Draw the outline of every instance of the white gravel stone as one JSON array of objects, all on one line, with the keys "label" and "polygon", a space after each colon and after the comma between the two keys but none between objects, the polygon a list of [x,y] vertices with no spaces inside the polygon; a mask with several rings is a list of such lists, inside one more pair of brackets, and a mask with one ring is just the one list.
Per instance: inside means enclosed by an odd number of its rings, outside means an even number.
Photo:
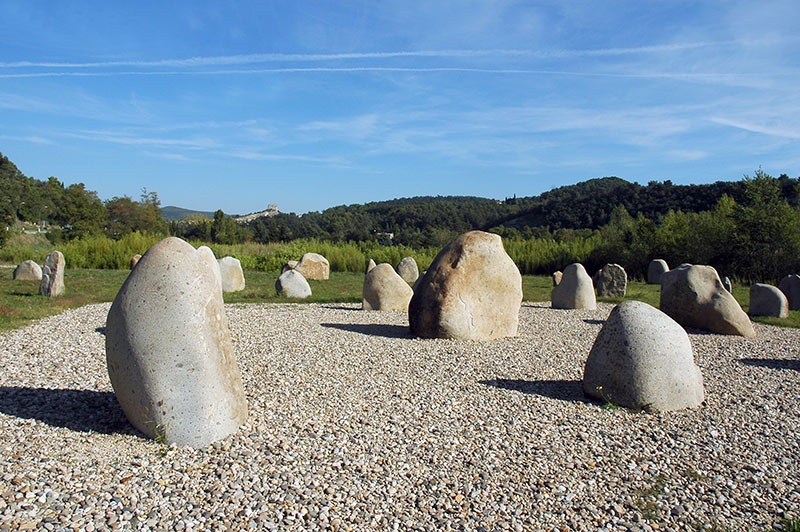
[{"label": "white gravel stone", "polygon": [[103,329],[109,304],[91,305],[42,320],[26,328],[0,335],[0,529],[109,530],[448,530],[694,530],[705,523],[722,530],[766,530],[784,515],[797,517],[800,506],[800,427],[799,331],[755,324],[757,339],[688,331],[697,363],[703,372],[707,398],[698,408],[658,414],[606,409],[584,397],[581,388],[582,366],[612,305],[600,303],[597,310],[556,311],[541,303],[522,304],[518,336],[487,342],[410,339],[406,313],[356,313],[357,305],[226,305],[226,311],[250,407],[248,421],[238,432],[205,448],[167,447],[142,437],[129,425],[114,398],[105,369]]}]

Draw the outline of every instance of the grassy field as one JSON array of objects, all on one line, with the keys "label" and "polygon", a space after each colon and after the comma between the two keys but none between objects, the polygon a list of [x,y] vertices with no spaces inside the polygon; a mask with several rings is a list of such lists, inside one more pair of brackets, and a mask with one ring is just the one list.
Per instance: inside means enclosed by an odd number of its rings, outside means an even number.
[{"label": "grassy field", "polygon": [[[0,332],[22,327],[37,319],[56,314],[66,309],[93,303],[112,301],[121,286],[129,274],[129,270],[66,269],[65,274],[66,295],[51,299],[38,294],[39,282],[21,282],[12,280],[13,268],[0,268]],[[247,271],[246,276],[246,287],[244,291],[224,294],[225,303],[258,303],[303,302],[309,303],[360,302],[364,275],[359,273],[333,272],[329,281],[309,281],[314,296],[303,300],[293,300],[277,296],[274,287],[278,272]],[[523,276],[523,292],[525,301],[549,301],[552,284],[550,276]],[[629,281],[627,299],[641,300],[658,308],[661,286]],[[781,326],[800,327],[800,311],[791,311],[789,319],[753,318],[758,322]],[[746,312],[749,302],[749,288],[736,286],[733,293]],[[620,299],[599,298],[599,302],[620,303]]]}]

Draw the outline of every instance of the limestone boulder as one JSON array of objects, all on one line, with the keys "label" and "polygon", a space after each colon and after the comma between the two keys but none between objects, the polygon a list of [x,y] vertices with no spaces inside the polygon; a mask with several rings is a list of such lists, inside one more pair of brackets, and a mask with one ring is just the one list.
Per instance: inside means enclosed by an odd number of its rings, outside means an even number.
[{"label": "limestone boulder", "polygon": [[298,261],[290,260],[282,266],[281,273],[282,274],[286,272],[287,271],[295,269],[298,263]]},{"label": "limestone boulder", "polygon": [[788,300],[789,310],[800,310],[800,277],[796,274],[791,274],[784,277],[779,283],[778,287],[784,294]]},{"label": "limestone boulder", "polygon": [[328,260],[320,254],[314,253],[305,253],[297,264],[294,269],[300,272],[305,279],[318,280],[325,280],[329,279],[330,268]]},{"label": "limestone boulder", "polygon": [[660,284],[662,275],[670,270],[666,262],[662,259],[655,259],[650,262],[648,267],[647,282],[649,284]]},{"label": "limestone boulder", "polygon": [[409,306],[409,321],[412,334],[427,338],[450,338],[467,340],[484,340],[517,335],[518,318],[522,297],[522,279],[517,267],[505,251],[500,236],[480,231],[471,231],[461,235],[441,250],[420,282]]},{"label": "limestone boulder", "polygon": [[217,260],[221,278],[223,292],[234,292],[244,290],[245,286],[245,277],[239,260],[231,256],[227,256]]},{"label": "limestone boulder", "polygon": [[131,258],[130,263],[130,269],[132,270],[137,265],[139,260],[141,259],[141,255],[140,254],[136,254]]},{"label": "limestone boulder", "polygon": [[367,263],[366,266],[365,271],[365,275],[371,271],[372,269],[376,267],[376,264],[374,260],[370,258]]},{"label": "limestone boulder", "polygon": [[419,271],[418,266],[414,258],[409,256],[402,259],[398,264],[396,270],[397,272],[403,280],[410,284],[414,283],[419,277]]},{"label": "limestone boulder", "polygon": [[684,327],[691,327],[717,333],[754,337],[755,333],[749,318],[732,295],[724,287],[714,267],[703,265],[683,265],[663,274],[661,280],[660,309]]},{"label": "limestone boulder", "polygon": [[126,280],[112,304],[106,322],[106,354],[109,377],[119,403],[131,423],[144,434],[165,442],[199,448],[235,432],[247,417],[247,405],[226,319],[217,262],[209,247],[196,249],[179,238],[169,237],[150,248]]},{"label": "limestone boulder", "polygon": [[783,292],[775,286],[757,283],[751,286],[750,293],[749,314],[752,316],[766,316],[784,318],[789,317],[789,305],[788,300]]},{"label": "limestone boulder", "polygon": [[362,295],[362,310],[389,311],[399,311],[406,312],[414,292],[408,284],[395,270],[389,263],[381,263],[374,268],[365,276]]},{"label": "limestone boulder", "polygon": [[32,260],[25,260],[16,267],[13,273],[13,279],[20,281],[42,281],[42,268],[37,263]]},{"label": "limestone boulder", "polygon": [[63,295],[65,291],[64,279],[65,259],[63,255],[60,251],[52,251],[46,258],[42,270],[42,276],[39,291],[41,295],[52,297]]},{"label": "limestone boulder", "polygon": [[584,393],[603,401],[630,408],[658,412],[697,407],[704,399],[704,388],[701,372],[694,362],[691,344],[686,332],[680,325],[658,309],[640,301],[625,301],[614,308],[597,337],[585,364],[583,382]]},{"label": "limestone boulder", "polygon": [[578,263],[574,263],[567,266],[564,270],[561,282],[552,289],[551,296],[552,308],[559,309],[584,309],[591,310],[596,308],[596,301],[594,288],[592,280],[582,265]]},{"label": "limestone boulder", "polygon": [[306,298],[312,296],[312,291],[308,282],[299,271],[290,269],[280,275],[276,282],[275,287],[276,291],[280,296],[290,298]]},{"label": "limestone boulder", "polygon": [[627,274],[623,267],[617,264],[607,264],[597,272],[595,284],[597,296],[602,297],[621,298],[625,297],[627,284]]},{"label": "limestone boulder", "polygon": [[554,287],[558,285],[561,281],[563,277],[563,273],[561,271],[557,271],[552,273],[552,279],[553,285]]}]

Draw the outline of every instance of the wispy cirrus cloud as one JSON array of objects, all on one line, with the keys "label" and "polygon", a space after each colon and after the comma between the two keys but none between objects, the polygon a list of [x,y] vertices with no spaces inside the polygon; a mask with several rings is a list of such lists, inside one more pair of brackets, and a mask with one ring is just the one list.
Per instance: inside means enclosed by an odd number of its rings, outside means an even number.
[{"label": "wispy cirrus cloud", "polygon": [[197,150],[202,149],[207,149],[220,147],[220,143],[212,139],[199,137],[188,138],[151,137],[139,136],[125,132],[97,130],[99,131],[86,130],[75,132],[60,132],[62,136],[77,138],[82,140],[99,141],[116,144],[139,146],[163,146],[178,147]]},{"label": "wispy cirrus cloud", "polygon": [[57,144],[52,140],[38,135],[18,136],[4,135],[0,135],[0,140],[8,140],[13,141],[47,145],[52,145]]},{"label": "wispy cirrus cloud", "polygon": [[[755,46],[785,42],[787,38],[764,38],[670,43],[632,47],[614,47],[586,49],[541,48],[537,49],[458,49],[389,51],[338,53],[291,53],[260,53],[214,56],[203,56],[150,60],[123,60],[78,62],[14,61],[0,62],[0,68],[100,68],[123,67],[177,67],[184,68],[212,66],[252,64],[283,62],[313,62],[367,60],[383,60],[403,58],[469,58],[492,57],[527,58],[549,59],[554,58],[621,56],[626,55],[669,53],[706,48],[727,47],[732,45]],[[800,41],[800,37],[787,40]]]},{"label": "wispy cirrus cloud", "polygon": [[778,126],[760,124],[746,121],[713,116],[710,120],[715,123],[751,132],[790,139],[800,139],[800,129],[780,125]]}]

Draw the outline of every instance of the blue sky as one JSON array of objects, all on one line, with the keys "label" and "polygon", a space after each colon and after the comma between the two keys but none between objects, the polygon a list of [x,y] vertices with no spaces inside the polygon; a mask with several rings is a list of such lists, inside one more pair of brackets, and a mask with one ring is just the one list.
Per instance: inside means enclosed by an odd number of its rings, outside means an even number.
[{"label": "blue sky", "polygon": [[0,150],[27,175],[43,179],[53,175],[66,183],[83,182],[103,199],[125,195],[138,198],[143,186],[158,193],[164,205],[239,213],[254,212],[276,202],[282,211],[300,213],[338,205],[420,195],[526,196],[596,177],[614,175],[644,184],[651,180],[697,183],[739,179],[760,167],[770,174],[800,175],[800,1],[665,1],[661,2],[369,1],[56,2],[3,0],[0,9]]}]

